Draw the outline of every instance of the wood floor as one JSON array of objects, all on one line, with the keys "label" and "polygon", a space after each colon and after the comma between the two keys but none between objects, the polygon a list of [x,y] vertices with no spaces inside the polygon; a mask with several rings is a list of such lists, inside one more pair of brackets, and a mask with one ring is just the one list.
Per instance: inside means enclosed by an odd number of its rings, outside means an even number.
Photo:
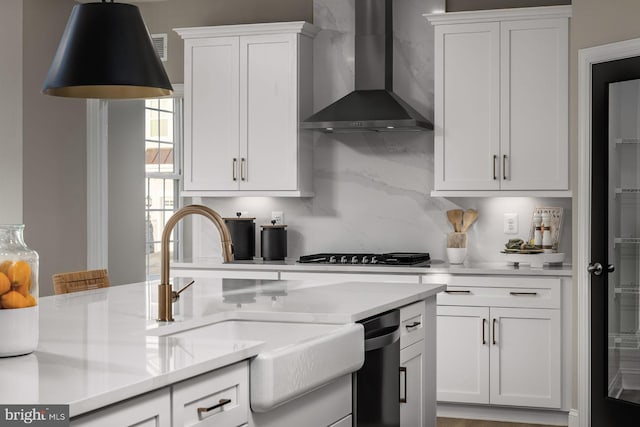
[{"label": "wood floor", "polygon": [[452,418],[437,418],[437,427],[548,427],[543,425],[534,424],[514,423],[500,422],[477,420],[454,419]]}]

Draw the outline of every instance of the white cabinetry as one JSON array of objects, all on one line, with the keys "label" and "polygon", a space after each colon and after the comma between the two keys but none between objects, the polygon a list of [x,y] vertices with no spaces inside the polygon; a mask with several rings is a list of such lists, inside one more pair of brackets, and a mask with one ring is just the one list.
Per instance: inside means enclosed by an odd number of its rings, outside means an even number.
[{"label": "white cabinetry", "polygon": [[312,67],[313,38],[318,31],[313,25],[303,22],[289,22],[175,29],[184,40],[185,73],[184,186],[185,195],[194,196],[312,196],[311,175],[312,142],[310,133],[298,131],[298,121],[312,112]]},{"label": "white cabinetry", "polygon": [[438,402],[473,403],[559,409],[562,405],[562,362],[560,280],[548,278],[529,279],[479,278],[468,277],[453,279],[444,294],[438,295],[438,332],[437,336],[438,392]]},{"label": "white cabinetry", "polygon": [[173,427],[190,426],[215,426],[236,427],[242,425],[248,421],[249,405],[249,391],[248,368],[247,362],[241,362],[173,385],[172,405],[173,413]]},{"label": "white cabinetry", "polygon": [[115,426],[160,427],[203,426],[235,427],[247,425],[249,418],[249,385],[248,362],[244,361],[163,388],[79,417],[72,419],[71,426],[76,427]]},{"label": "white cabinetry", "polygon": [[571,13],[570,5],[538,8],[521,8],[509,10],[447,13],[427,16],[435,28],[435,161],[435,195],[510,195],[509,191],[518,190],[512,194],[522,195],[524,190],[532,195],[569,196],[568,165],[568,18]]},{"label": "white cabinetry", "polygon": [[101,426],[108,427],[112,426],[161,427],[171,427],[171,416],[170,409],[171,405],[170,386],[165,388],[139,396],[94,412],[71,419],[70,424],[73,427],[92,427]]},{"label": "white cabinetry", "polygon": [[400,427],[435,427],[435,414],[433,406],[435,390],[435,366],[432,362],[428,364],[429,357],[426,346],[426,342],[431,342],[432,334],[435,334],[435,327],[428,322],[427,309],[434,310],[436,305],[422,301],[400,308],[401,335],[400,342]]}]

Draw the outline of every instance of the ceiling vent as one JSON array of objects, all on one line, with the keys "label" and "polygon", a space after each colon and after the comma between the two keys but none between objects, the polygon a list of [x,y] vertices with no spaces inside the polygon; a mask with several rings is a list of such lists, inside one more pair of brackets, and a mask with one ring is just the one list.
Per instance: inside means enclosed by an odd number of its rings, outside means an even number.
[{"label": "ceiling vent", "polygon": [[167,42],[168,38],[167,33],[162,33],[160,34],[151,34],[153,45],[155,50],[162,62],[166,62],[168,60],[167,49]]}]

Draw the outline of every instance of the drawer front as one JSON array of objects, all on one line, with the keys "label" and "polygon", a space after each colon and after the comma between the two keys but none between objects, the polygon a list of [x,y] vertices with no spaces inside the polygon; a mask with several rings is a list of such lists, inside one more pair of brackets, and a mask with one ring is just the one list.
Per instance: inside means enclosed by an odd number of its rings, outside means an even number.
[{"label": "drawer front", "polygon": [[416,303],[400,308],[400,326],[401,330],[400,345],[401,349],[424,339],[425,335],[424,328],[425,306],[424,300]]},{"label": "drawer front", "polygon": [[438,305],[486,306],[499,307],[546,308],[560,308],[561,300],[561,291],[559,285],[551,288],[545,287],[541,288],[537,287],[526,288],[520,287],[486,287],[464,286],[447,286],[446,290],[438,294],[437,299]]},{"label": "drawer front", "polygon": [[248,362],[241,362],[231,366],[181,382],[173,386],[173,403],[174,427],[181,426],[238,426],[248,422],[249,405],[248,400]]}]

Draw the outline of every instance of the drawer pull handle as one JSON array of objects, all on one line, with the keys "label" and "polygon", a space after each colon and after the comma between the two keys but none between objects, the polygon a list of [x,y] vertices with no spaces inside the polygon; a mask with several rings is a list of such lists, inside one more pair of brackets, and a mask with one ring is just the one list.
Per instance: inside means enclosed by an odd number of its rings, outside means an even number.
[{"label": "drawer pull handle", "polygon": [[418,321],[405,325],[406,329],[409,329],[414,328],[422,324],[420,323],[422,322],[417,322]]},{"label": "drawer pull handle", "polygon": [[404,391],[403,395],[400,396],[399,401],[401,403],[406,403],[407,401],[407,380],[406,382],[407,376],[407,368],[405,367],[401,367],[399,368],[401,377],[400,379],[402,380],[402,376],[404,376],[404,388],[403,392]]},{"label": "drawer pull handle", "polygon": [[539,294],[536,292],[510,292],[511,295],[518,296],[534,296]]},{"label": "drawer pull handle", "polygon": [[472,292],[469,290],[445,290],[444,292],[448,294],[469,294]]},{"label": "drawer pull handle", "polygon": [[232,177],[233,181],[237,181],[237,158],[233,158],[232,167]]},{"label": "drawer pull handle", "polygon": [[496,345],[496,327],[497,319],[494,318],[492,322],[492,341],[493,345]]},{"label": "drawer pull handle", "polygon": [[496,167],[497,155],[493,155],[493,180],[497,180]]},{"label": "drawer pull handle", "polygon": [[506,170],[506,166],[507,154],[503,155],[502,170],[503,168],[503,179],[505,180],[509,179],[507,177]]},{"label": "drawer pull handle", "polygon": [[197,409],[197,410],[199,414],[206,413],[211,411],[222,407],[227,404],[231,403],[231,399],[220,399],[218,403],[212,406],[207,408],[201,407]]},{"label": "drawer pull handle", "polygon": [[483,318],[482,321],[482,344],[485,345],[486,345],[486,336],[485,332],[486,328],[487,319]]}]

